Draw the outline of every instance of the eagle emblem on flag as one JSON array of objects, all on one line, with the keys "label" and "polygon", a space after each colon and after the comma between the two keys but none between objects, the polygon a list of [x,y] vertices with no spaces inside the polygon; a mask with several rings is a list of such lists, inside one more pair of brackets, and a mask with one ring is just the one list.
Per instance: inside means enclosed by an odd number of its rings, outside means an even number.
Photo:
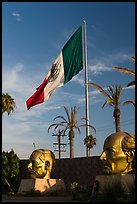
[{"label": "eagle emblem on flag", "polygon": [[[52,67],[50,71],[50,75],[48,79],[48,82],[54,82],[57,78],[59,74],[59,69],[60,71],[59,66],[59,64],[55,63],[52,65]],[[61,65],[60,64],[60,66],[61,66]]]}]

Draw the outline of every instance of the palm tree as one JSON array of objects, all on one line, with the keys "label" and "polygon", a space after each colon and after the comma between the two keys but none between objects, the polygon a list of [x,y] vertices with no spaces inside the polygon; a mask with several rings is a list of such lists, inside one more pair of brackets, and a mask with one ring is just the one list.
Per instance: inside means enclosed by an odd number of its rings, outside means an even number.
[{"label": "palm tree", "polygon": [[87,136],[84,140],[84,145],[86,145],[88,152],[88,156],[90,156],[90,152],[94,145],[96,145],[96,139],[97,138],[93,137],[91,134]]},{"label": "palm tree", "polygon": [[[131,70],[131,69],[119,67],[113,67],[118,71],[124,73],[129,74],[135,77],[135,71]],[[127,101],[123,102],[123,105],[128,104],[132,104],[135,108],[135,102],[134,102],[131,100],[125,100]],[[135,80],[131,81],[130,83],[128,83],[127,87],[135,85]],[[134,56],[130,58],[134,61],[135,64],[135,57]]]},{"label": "palm tree", "polygon": [[120,99],[122,91],[122,87],[121,85],[117,85],[109,86],[107,89],[107,90],[109,93],[109,94],[101,87],[97,84],[90,82],[88,84],[93,87],[96,88],[107,97],[107,100],[106,101],[102,106],[103,109],[105,105],[108,104],[114,108],[113,116],[115,120],[115,124],[116,132],[120,132]]},{"label": "palm tree", "polygon": [[[87,125],[85,124],[78,125],[79,121],[84,120],[88,120],[84,117],[81,117],[76,120],[76,117],[78,109],[75,107],[77,106],[71,107],[71,113],[69,114],[68,108],[65,106],[63,106],[67,117],[66,119],[64,116],[58,116],[54,118],[54,120],[58,119],[62,119],[62,121],[58,123],[55,123],[49,126],[48,131],[49,133],[49,129],[54,126],[56,127],[54,129],[55,131],[58,126],[62,126],[64,127],[63,131],[64,135],[66,131],[69,130],[69,134],[70,146],[70,158],[74,158],[74,138],[75,134],[74,133],[74,129],[77,129],[80,135],[80,132],[81,134],[80,127],[85,126]],[[95,130],[95,128],[93,126],[89,125],[87,126],[89,126]]]},{"label": "palm tree", "polygon": [[[127,68],[117,67],[113,67],[118,71],[124,73],[129,74],[135,77],[135,71],[132,70]],[[127,87],[135,85],[135,80],[131,81],[130,83],[128,83]],[[135,57],[130,58],[135,62]]]},{"label": "palm tree", "polygon": [[16,107],[16,104],[13,98],[7,93],[5,95],[3,92],[2,97],[2,115],[4,112],[8,112],[7,113],[9,116],[11,112],[13,112]]}]

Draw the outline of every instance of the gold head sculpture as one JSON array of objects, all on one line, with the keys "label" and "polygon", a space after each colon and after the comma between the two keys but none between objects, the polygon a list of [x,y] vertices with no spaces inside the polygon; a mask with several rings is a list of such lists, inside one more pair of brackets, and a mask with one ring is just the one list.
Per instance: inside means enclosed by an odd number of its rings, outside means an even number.
[{"label": "gold head sculpture", "polygon": [[38,149],[34,150],[30,156],[30,161],[28,165],[28,169],[31,177],[35,179],[35,178],[39,178],[50,179],[50,177],[51,171],[55,162],[55,156],[53,152],[49,150],[45,149]]},{"label": "gold head sculpture", "polygon": [[104,142],[103,151],[100,157],[100,158],[103,162],[103,167],[104,173],[109,174],[125,174],[134,170],[135,166],[135,137],[133,134],[125,132],[116,132],[107,137],[105,141]]}]

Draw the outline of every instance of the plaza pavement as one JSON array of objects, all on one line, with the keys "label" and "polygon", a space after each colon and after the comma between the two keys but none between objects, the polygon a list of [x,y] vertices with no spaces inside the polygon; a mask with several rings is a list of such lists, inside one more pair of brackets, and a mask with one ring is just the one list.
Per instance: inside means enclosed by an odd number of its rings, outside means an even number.
[{"label": "plaza pavement", "polygon": [[35,197],[37,196],[32,197],[18,196],[9,196],[4,194],[3,196],[2,194],[2,202],[81,202],[79,201],[72,200],[72,197],[71,196],[61,197],[57,196],[59,197],[51,197],[45,196]]}]

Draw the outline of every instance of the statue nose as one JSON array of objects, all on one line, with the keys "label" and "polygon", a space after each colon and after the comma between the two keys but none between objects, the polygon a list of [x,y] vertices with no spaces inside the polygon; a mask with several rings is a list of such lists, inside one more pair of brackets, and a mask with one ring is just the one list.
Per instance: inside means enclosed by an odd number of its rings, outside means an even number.
[{"label": "statue nose", "polygon": [[29,163],[28,165],[28,169],[32,169],[32,163]]},{"label": "statue nose", "polygon": [[100,160],[106,160],[106,154],[107,153],[103,152],[100,157]]}]

